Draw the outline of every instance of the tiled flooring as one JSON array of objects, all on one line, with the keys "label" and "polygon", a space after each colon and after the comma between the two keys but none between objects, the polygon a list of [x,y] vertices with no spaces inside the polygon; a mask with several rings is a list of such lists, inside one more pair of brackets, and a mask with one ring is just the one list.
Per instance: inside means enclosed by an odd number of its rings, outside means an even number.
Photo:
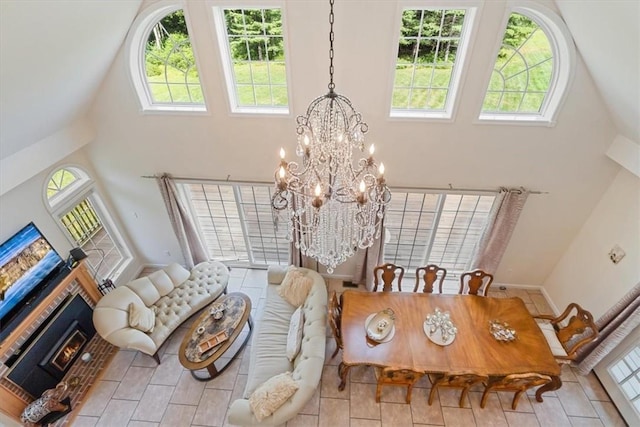
[{"label": "tiled flooring", "polygon": [[[362,367],[351,369],[349,382],[343,392],[338,391],[337,367],[341,354],[331,361],[330,356],[335,348],[334,340],[327,335],[327,356],[320,386],[316,394],[299,415],[287,423],[287,427],[309,426],[348,427],[391,427],[433,425],[458,426],[625,426],[624,422],[595,376],[579,376],[566,366],[563,371],[561,389],[544,395],[544,403],[536,403],[532,393],[521,397],[516,411],[510,410],[513,393],[492,393],[484,410],[479,407],[481,389],[472,389],[463,409],[458,406],[459,390],[441,389],[431,407],[427,402],[430,385],[425,376],[414,388],[411,405],[404,403],[406,388],[386,386],[382,389],[381,403],[375,403],[375,378],[370,368]],[[249,347],[220,377],[205,383],[195,381],[178,361],[177,351],[188,326],[188,322],[175,332],[162,348],[162,364],[158,366],[150,357],[133,351],[119,351],[101,379],[95,386],[72,425],[79,426],[226,426],[226,412],[230,403],[242,394],[247,380]],[[254,304],[253,314],[262,309],[266,271],[232,269],[229,292],[240,291],[250,296]],[[551,312],[541,293],[515,289],[493,292],[492,296],[516,296],[521,297],[532,312]],[[329,289],[342,290],[340,281],[330,281]]]}]

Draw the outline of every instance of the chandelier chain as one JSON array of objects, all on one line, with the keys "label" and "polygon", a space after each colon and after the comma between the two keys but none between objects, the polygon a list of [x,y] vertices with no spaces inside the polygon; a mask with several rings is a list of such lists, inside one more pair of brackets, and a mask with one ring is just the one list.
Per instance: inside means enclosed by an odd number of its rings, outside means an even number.
[{"label": "chandelier chain", "polygon": [[333,79],[334,71],[333,59],[334,57],[334,32],[333,28],[334,20],[334,12],[333,8],[334,4],[334,0],[330,0],[330,8],[329,21],[330,25],[329,40],[330,44],[329,55],[330,62],[329,69],[330,82],[328,86],[330,93],[333,93],[335,86]]}]

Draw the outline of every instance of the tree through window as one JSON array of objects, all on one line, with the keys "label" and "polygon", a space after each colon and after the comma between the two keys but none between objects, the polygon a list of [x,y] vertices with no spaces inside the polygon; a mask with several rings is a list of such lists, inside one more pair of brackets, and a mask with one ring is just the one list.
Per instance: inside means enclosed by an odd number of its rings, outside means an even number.
[{"label": "tree through window", "polygon": [[178,10],[167,15],[156,23],[152,28],[147,38],[145,50],[145,70],[147,82],[153,103],[171,104],[175,103],[198,104],[204,104],[204,99],[194,56],[183,11]]},{"label": "tree through window", "polygon": [[535,21],[521,14],[515,13],[510,16],[504,35],[503,43],[498,55],[490,83],[484,100],[482,112],[532,113],[540,113],[550,87],[553,74],[554,60],[553,53],[549,40],[544,32]]},{"label": "tree through window", "polygon": [[416,114],[436,113],[447,116],[451,115],[454,95],[459,80],[463,54],[466,48],[469,24],[473,17],[473,11],[464,9],[441,9],[431,10],[411,9],[403,11],[395,73],[391,110],[391,116],[410,116]]},{"label": "tree through window", "polygon": [[232,110],[238,112],[288,113],[288,96],[282,14],[280,8],[248,8],[246,9],[214,9],[219,37]]},{"label": "tree through window", "polygon": [[528,3],[526,7],[515,6],[510,13],[505,28],[501,45],[498,51],[490,81],[487,88],[479,117],[482,120],[500,120],[551,123],[555,116],[566,94],[575,64],[575,47],[572,41],[570,32],[560,17],[552,11],[540,5]]}]

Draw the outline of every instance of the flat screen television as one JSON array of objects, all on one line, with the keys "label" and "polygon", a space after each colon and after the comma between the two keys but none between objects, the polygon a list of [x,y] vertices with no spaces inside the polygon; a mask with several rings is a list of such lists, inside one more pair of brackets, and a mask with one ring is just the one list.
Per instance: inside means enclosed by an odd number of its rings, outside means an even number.
[{"label": "flat screen television", "polygon": [[17,323],[24,318],[39,301],[47,294],[46,290],[56,285],[68,274],[69,270],[65,261],[54,249],[37,227],[31,222],[7,240],[0,245],[0,339],[4,338]]}]

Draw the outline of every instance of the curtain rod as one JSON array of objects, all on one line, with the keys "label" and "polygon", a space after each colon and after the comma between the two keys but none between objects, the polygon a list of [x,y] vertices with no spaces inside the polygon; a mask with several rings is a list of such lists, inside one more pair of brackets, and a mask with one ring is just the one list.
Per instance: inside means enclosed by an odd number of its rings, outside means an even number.
[{"label": "curtain rod", "polygon": [[[482,193],[489,193],[494,194],[499,192],[502,187],[497,189],[455,188],[450,183],[448,187],[398,187],[390,186],[391,189],[402,191],[446,191],[459,192]],[[177,181],[202,182],[207,182],[219,184],[245,184],[249,185],[256,184],[273,185],[274,181],[256,181],[236,180],[230,179],[230,175],[225,179],[198,178],[190,177],[177,177],[173,176],[172,178]],[[529,190],[529,194],[548,194],[550,192],[534,190]],[[155,179],[159,176],[151,175],[144,175],[140,178],[151,179]],[[526,190],[522,187],[519,187],[523,190]]]}]

